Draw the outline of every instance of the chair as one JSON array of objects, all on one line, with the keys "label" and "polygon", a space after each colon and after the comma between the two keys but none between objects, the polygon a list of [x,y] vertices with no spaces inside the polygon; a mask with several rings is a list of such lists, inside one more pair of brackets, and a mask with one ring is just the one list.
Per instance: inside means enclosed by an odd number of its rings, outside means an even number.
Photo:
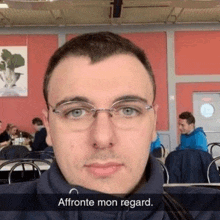
[{"label": "chair", "polygon": [[[0,182],[5,183],[11,183],[12,173],[14,173],[16,178],[16,182],[30,181],[40,177],[41,173],[43,172],[42,168],[41,168],[42,164],[46,164],[50,166],[52,164],[51,162],[47,160],[37,159],[30,159],[26,158],[24,159],[15,159],[6,161],[0,165],[0,171],[6,171],[8,172],[7,179],[8,180],[4,179]],[[32,169],[30,171],[30,166],[28,170],[25,168],[25,164],[28,165],[32,165]],[[14,170],[19,166],[23,167],[22,168],[20,171]],[[37,178],[36,176],[36,169],[37,170]],[[41,164],[41,165],[39,165],[39,161]]]},{"label": "chair", "polygon": [[157,160],[160,164],[163,170],[164,174],[164,179],[167,185],[168,183],[169,185],[169,173],[166,166],[165,165],[162,161],[157,158],[156,157]]},{"label": "chair", "polygon": [[53,161],[54,157],[55,159],[53,151],[47,151],[43,150],[45,151],[34,151],[28,152],[25,156],[25,158],[36,159],[36,158],[41,159],[52,159]]},{"label": "chair", "polygon": [[163,163],[165,163],[165,160],[168,154],[168,150],[164,147],[165,146],[161,144],[159,148],[155,148],[151,154],[158,159]]},{"label": "chair", "polygon": [[213,149],[215,146],[220,147],[220,142],[212,142],[214,143],[209,143],[207,147],[208,147],[209,152],[213,157]]},{"label": "chair", "polygon": [[0,152],[0,159],[6,160],[9,159],[24,158],[29,152],[29,151],[25,146],[17,145],[9,145],[11,146],[4,147]]},{"label": "chair", "polygon": [[[9,173],[8,178],[8,183],[11,184],[12,182],[12,174],[18,166],[22,166],[22,172],[23,170],[22,174],[21,179],[16,178],[16,182],[31,181],[35,180],[35,179],[40,177],[41,175],[41,171],[39,167],[34,163],[30,161],[20,161],[22,162],[17,162],[17,163],[13,165]],[[33,168],[32,172],[33,176],[34,177],[30,177],[30,173],[29,172],[28,178],[23,178],[25,177],[24,173],[25,175],[25,165],[31,165]],[[35,168],[37,169],[38,173],[38,177],[36,177]]]},{"label": "chair", "polygon": [[[207,152],[202,151],[200,150],[190,149],[186,149],[184,150],[180,150],[171,152],[167,157],[165,163],[169,173],[169,179],[170,183],[208,183],[207,174],[207,170],[210,163],[213,159],[211,155]],[[219,182],[219,174],[217,169],[214,165],[211,168],[212,177],[211,175],[212,182]]]},{"label": "chair", "polygon": [[166,156],[165,155],[165,148],[161,143],[160,147],[154,149],[152,153],[151,153],[154,157],[159,158]]},{"label": "chair", "polygon": [[212,166],[216,166],[216,167],[218,166],[214,163],[218,160],[220,160],[220,156],[219,156],[215,158],[214,158],[209,165],[207,169],[207,175],[208,183],[211,183],[210,177],[212,177],[209,175],[212,175],[211,171],[212,169],[211,168]]}]

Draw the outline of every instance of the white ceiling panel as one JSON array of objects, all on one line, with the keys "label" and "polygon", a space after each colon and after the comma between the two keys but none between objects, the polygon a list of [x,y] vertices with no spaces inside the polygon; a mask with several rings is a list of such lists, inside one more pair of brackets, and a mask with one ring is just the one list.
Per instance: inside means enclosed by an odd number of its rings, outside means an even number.
[{"label": "white ceiling panel", "polygon": [[69,10],[63,10],[63,15],[66,21],[67,26],[68,25],[75,24],[110,24],[110,16],[111,12],[110,7],[101,7],[93,6],[87,7],[89,6],[85,7],[77,7],[73,9]]},{"label": "white ceiling panel", "polygon": [[180,22],[219,22],[220,20],[220,8],[210,8],[208,9],[184,9],[180,16],[179,17],[177,21]]},{"label": "white ceiling panel", "polygon": [[[220,21],[220,0],[116,0],[58,0],[54,1],[46,0],[4,0],[10,7],[7,9],[0,9],[0,26],[59,26],[90,25],[94,25],[111,24],[115,25],[120,24],[146,24],[167,23],[171,24],[184,22],[192,23],[211,22],[215,23]],[[0,0],[0,4],[4,1]]]},{"label": "white ceiling panel", "polygon": [[171,8],[167,7],[166,8],[162,7],[142,7],[138,8],[123,8],[122,13],[122,22],[125,23],[164,23],[166,20],[171,10]]}]

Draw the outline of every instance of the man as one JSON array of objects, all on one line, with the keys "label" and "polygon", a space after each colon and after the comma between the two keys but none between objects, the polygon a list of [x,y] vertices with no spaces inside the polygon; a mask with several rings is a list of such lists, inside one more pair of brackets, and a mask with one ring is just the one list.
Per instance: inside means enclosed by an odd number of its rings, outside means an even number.
[{"label": "man", "polygon": [[45,128],[43,124],[43,121],[39,118],[37,117],[32,120],[32,122],[33,126],[36,131],[34,139],[34,141],[31,147],[32,149],[32,151],[42,151],[49,146],[47,144],[46,142],[46,139],[47,133]]},{"label": "man", "polygon": [[[44,112],[44,123],[47,130],[47,144],[53,146],[56,161],[47,172],[44,172],[39,180],[32,182],[0,187],[1,192],[8,193],[19,193],[23,195],[28,194],[28,198],[21,203],[19,198],[19,210],[26,210],[26,212],[10,212],[3,216],[4,220],[14,218],[19,219],[92,219],[150,219],[161,220],[173,219],[168,212],[165,212],[165,206],[161,196],[156,200],[156,195],[163,195],[163,180],[161,167],[154,157],[149,157],[150,145],[152,140],[157,111],[157,107],[154,103],[156,88],[154,78],[150,64],[142,51],[128,40],[112,33],[105,32],[82,35],[73,39],[57,50],[50,60],[44,80],[44,96],[48,108]],[[122,203],[111,207],[107,205],[93,207],[93,200],[89,203],[96,211],[84,209],[76,203],[82,194],[86,198],[104,196],[104,204],[112,198],[122,199]],[[154,196],[150,198],[155,201],[147,207],[146,203],[140,206],[141,211],[133,211],[133,206],[128,205],[129,202],[134,202],[136,198],[148,199],[150,194]],[[67,204],[61,199],[59,194],[76,193],[76,197]],[[30,208],[43,207],[45,212],[27,212]],[[186,214],[188,219],[192,219],[190,214]],[[54,201],[58,207],[53,209]],[[45,195],[57,195],[52,198]],[[194,212],[194,217],[198,216],[198,212]],[[200,212],[199,218],[204,219]],[[108,207],[112,211],[105,211]],[[209,215],[215,216],[212,211]],[[8,199],[8,194],[4,199]],[[48,205],[52,206],[49,210]]]},{"label": "man", "polygon": [[177,150],[192,149],[196,149],[208,152],[206,133],[204,132],[202,127],[195,128],[195,119],[193,115],[189,112],[184,112],[179,115],[179,127],[181,134],[180,140],[180,144],[177,148]]}]

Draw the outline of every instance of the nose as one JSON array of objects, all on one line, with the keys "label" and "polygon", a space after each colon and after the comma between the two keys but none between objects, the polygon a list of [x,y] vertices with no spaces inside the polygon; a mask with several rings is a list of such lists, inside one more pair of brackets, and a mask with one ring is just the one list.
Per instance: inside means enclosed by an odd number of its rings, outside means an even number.
[{"label": "nose", "polygon": [[110,148],[114,146],[115,142],[115,128],[111,120],[111,116],[108,112],[102,111],[98,111],[92,126],[91,133],[92,146],[97,149],[101,149]]}]

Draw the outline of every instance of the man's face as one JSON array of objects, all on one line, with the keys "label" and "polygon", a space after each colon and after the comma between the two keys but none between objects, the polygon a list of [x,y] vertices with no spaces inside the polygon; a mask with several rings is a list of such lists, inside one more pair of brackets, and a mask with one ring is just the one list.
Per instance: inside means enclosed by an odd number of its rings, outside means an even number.
[{"label": "man's face", "polygon": [[179,117],[179,123],[178,121],[179,127],[181,134],[187,134],[193,130],[194,128],[194,124],[193,123],[189,124],[188,124],[186,119],[180,119]]},{"label": "man's face", "polygon": [[36,132],[37,131],[39,130],[39,126],[37,124],[33,124],[33,126]]},{"label": "man's face", "polygon": [[[149,110],[141,122],[135,127],[131,129],[123,129],[115,126],[108,112],[99,112],[90,126],[83,130],[74,129],[66,124],[61,118],[59,114],[53,113],[51,107],[48,112],[44,112],[45,116],[44,120],[48,134],[47,139],[47,143],[53,146],[57,162],[65,178],[70,184],[77,185],[93,190],[113,194],[119,193],[126,194],[132,191],[143,180],[145,168],[148,160],[149,152],[149,147],[152,140],[152,133],[156,118],[154,110]],[[152,106],[153,98],[153,90],[151,82],[146,70],[137,58],[130,55],[116,55],[91,65],[89,57],[69,57],[59,63],[59,64],[54,70],[49,85],[49,91],[48,98],[50,105],[55,106],[59,102],[79,96],[85,98],[97,108],[102,108],[106,109],[111,107],[115,100],[124,96],[137,96],[147,100],[148,104]]]}]

